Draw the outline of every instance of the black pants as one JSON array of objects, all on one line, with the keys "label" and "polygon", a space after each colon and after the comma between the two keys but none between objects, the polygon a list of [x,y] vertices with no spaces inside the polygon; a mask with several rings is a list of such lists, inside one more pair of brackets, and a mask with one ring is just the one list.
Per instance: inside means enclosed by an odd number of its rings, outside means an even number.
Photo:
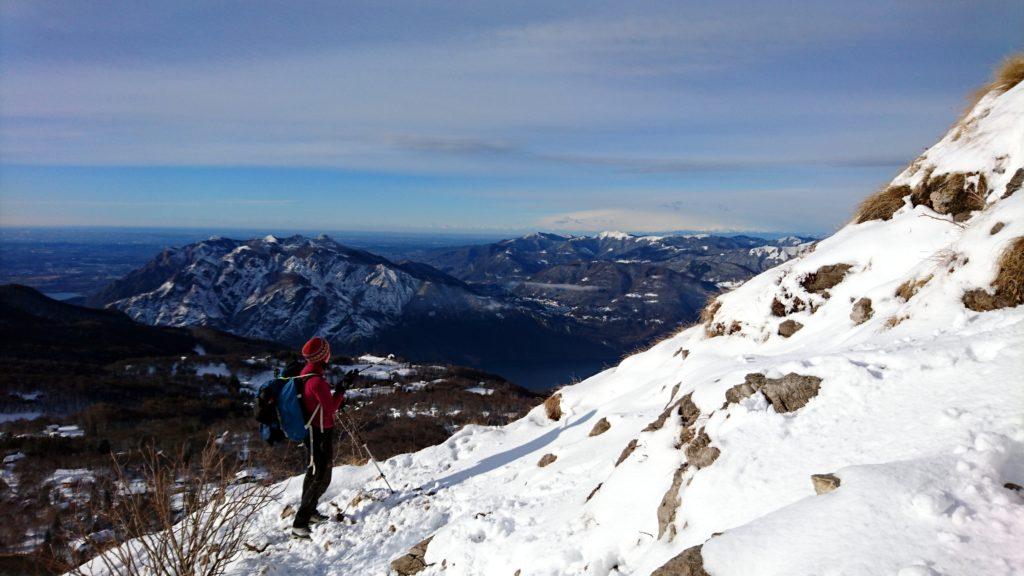
[{"label": "black pants", "polygon": [[307,449],[307,464],[311,458],[312,464],[306,469],[300,505],[295,515],[293,527],[308,527],[310,518],[315,511],[319,499],[326,491],[330,485],[334,456],[333,445],[334,429],[320,430],[314,426],[310,436],[305,442]]}]

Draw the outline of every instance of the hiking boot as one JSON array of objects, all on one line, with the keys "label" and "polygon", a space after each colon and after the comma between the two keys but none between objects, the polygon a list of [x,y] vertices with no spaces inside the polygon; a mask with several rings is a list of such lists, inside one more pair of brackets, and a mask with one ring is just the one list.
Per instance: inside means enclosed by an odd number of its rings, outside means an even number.
[{"label": "hiking boot", "polygon": [[310,517],[309,521],[310,525],[315,525],[329,520],[329,517],[318,512],[314,511]]},{"label": "hiking boot", "polygon": [[307,527],[293,527],[291,531],[291,539],[311,540],[311,530]]}]

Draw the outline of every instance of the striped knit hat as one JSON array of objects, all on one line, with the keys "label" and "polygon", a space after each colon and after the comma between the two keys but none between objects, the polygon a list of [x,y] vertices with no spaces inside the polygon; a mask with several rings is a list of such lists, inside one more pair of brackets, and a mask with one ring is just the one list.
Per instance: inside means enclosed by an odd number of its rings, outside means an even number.
[{"label": "striped knit hat", "polygon": [[323,362],[329,358],[331,353],[329,343],[324,339],[320,337],[313,337],[302,347],[302,354],[308,362],[314,363]]}]

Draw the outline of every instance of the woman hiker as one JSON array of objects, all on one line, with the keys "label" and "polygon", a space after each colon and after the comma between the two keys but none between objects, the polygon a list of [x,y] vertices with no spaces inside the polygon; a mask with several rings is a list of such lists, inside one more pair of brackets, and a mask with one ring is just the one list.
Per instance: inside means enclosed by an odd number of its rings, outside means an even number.
[{"label": "woman hiker", "polygon": [[309,459],[309,465],[306,470],[300,504],[294,518],[292,533],[293,538],[310,539],[310,525],[327,520],[326,516],[319,513],[316,508],[319,500],[330,485],[334,456],[333,444],[335,412],[344,405],[344,391],[341,386],[332,391],[324,376],[324,371],[331,358],[331,351],[328,342],[320,337],[313,337],[303,346],[301,352],[307,363],[301,372],[304,382],[302,390],[302,402],[305,415],[310,421],[309,434],[305,441]]}]

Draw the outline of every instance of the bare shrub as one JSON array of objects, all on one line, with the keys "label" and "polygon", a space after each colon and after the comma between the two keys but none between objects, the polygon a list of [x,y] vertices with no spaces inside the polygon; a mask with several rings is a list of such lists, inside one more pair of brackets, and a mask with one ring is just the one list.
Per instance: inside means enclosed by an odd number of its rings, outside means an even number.
[{"label": "bare shrub", "polygon": [[554,421],[559,421],[562,415],[561,404],[561,394],[555,393],[544,401],[544,406],[545,412],[548,418]]},{"label": "bare shrub", "polygon": [[908,185],[886,186],[868,197],[860,203],[854,217],[854,222],[858,224],[873,220],[889,220],[905,203],[905,198],[913,192]]},{"label": "bare shrub", "polygon": [[68,571],[73,576],[104,574],[131,576],[219,576],[242,550],[249,530],[261,512],[276,500],[278,494],[274,489],[258,483],[236,483],[235,477],[244,468],[238,460],[223,453],[212,438],[196,459],[191,458],[184,448],[171,458],[152,447],[143,449],[137,472],[130,471],[125,462],[113,456],[112,471],[117,489],[107,506],[97,505],[93,514],[112,528],[112,534],[100,541],[91,534],[83,534],[86,547],[96,548],[100,553],[91,561]]},{"label": "bare shrub", "polygon": [[1017,306],[1024,303],[1024,237],[1018,237],[1011,241],[1001,254],[998,261],[998,271],[995,279],[992,283],[993,293],[980,289],[971,290],[964,294],[963,301],[965,306],[976,311],[985,311]]}]

